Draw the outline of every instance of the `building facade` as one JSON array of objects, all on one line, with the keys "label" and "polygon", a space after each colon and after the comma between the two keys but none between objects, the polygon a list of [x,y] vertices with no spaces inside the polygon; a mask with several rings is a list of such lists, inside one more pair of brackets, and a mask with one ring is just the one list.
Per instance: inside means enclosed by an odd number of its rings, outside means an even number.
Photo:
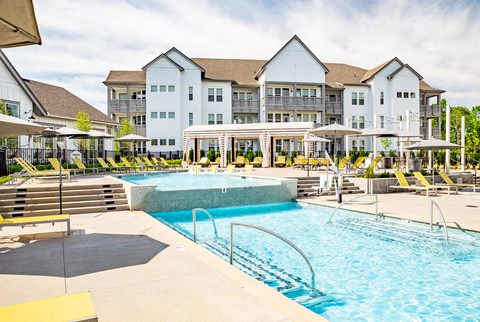
[{"label": "building facade", "polygon": [[[396,57],[372,69],[366,69],[345,64],[324,63],[295,35],[270,60],[189,58],[175,47],[157,57],[138,71],[111,71],[104,82],[107,87],[108,105],[108,114],[117,121],[127,118],[134,124],[138,134],[147,136],[153,140],[143,147],[144,151],[159,152],[183,149],[183,130],[192,125],[243,123],[313,122],[318,126],[339,122],[360,129],[372,127],[407,131],[412,134],[427,136],[428,119],[433,118],[440,120],[439,104],[443,91],[429,86],[418,72]],[[275,150],[298,151],[303,149],[301,140],[276,139]],[[348,147],[357,150],[373,150],[373,139],[349,138]],[[323,147],[329,150],[345,151],[346,143],[344,138],[339,138]],[[237,143],[237,148],[247,149],[255,146],[256,142],[245,140]],[[215,140],[204,143],[203,149],[217,148]],[[433,136],[439,136],[440,122],[436,122],[437,127],[433,129]]]}]

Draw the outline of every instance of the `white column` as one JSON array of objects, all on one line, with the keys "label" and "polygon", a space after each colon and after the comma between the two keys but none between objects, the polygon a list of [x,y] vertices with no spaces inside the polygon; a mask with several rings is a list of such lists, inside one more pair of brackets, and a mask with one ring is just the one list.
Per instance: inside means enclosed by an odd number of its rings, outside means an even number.
[{"label": "white column", "polygon": [[[405,131],[408,133],[410,130],[410,111],[408,110],[407,109],[406,114]],[[409,169],[410,157],[410,151],[409,149],[406,153],[405,167],[405,171],[407,172],[411,169]],[[408,137],[406,143],[408,147],[410,144],[410,140]]]},{"label": "white column", "polygon": [[[372,140],[373,148],[372,146],[373,154],[373,158],[375,158],[377,153],[376,142],[376,137],[374,136],[372,136]],[[377,128],[377,115],[375,112],[373,115],[373,128]],[[388,156],[387,154],[386,156]]]},{"label": "white column", "polygon": [[[447,105],[446,108],[446,132],[445,134],[447,143],[448,142],[450,142],[450,105]],[[450,172],[450,149],[448,149],[446,150],[445,159],[445,171],[448,175]]]},{"label": "white column", "polygon": [[[347,136],[349,135],[345,136],[345,142],[346,156],[348,159],[349,155],[349,136]],[[349,118],[346,118],[346,125],[349,126],[350,126],[349,123]]]},{"label": "white column", "polygon": [[465,116],[462,116],[461,119],[461,146],[462,144],[461,153],[461,171],[465,171]]},{"label": "white column", "polygon": [[[432,150],[429,150],[428,153],[428,157],[429,161],[428,168],[429,166],[428,170],[432,170],[433,168],[433,163]],[[429,120],[428,118],[428,139],[431,139],[432,137],[432,121],[434,121],[430,118]]]}]

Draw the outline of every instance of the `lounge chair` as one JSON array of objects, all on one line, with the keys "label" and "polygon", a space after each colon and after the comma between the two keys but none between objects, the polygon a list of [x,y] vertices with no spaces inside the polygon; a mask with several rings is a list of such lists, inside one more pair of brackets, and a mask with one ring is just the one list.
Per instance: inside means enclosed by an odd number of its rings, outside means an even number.
[{"label": "lounge chair", "polygon": [[85,169],[65,169],[61,164],[58,159],[54,158],[48,158],[48,160],[56,171],[60,171],[60,167],[62,172],[69,172],[74,174],[75,176],[77,173],[78,172],[83,173],[84,176],[85,174]]},{"label": "lounge chair", "polygon": [[217,157],[214,162],[210,162],[210,165],[219,165],[221,162],[221,158],[219,157]]},{"label": "lounge chair", "polygon": [[[22,176],[27,176],[36,178],[55,177],[59,177],[60,173],[59,171],[53,170],[47,170],[41,171],[29,165],[27,162],[20,158],[15,158],[16,162],[21,165],[24,170],[25,170]],[[64,171],[66,172],[62,172],[62,177],[65,176],[69,182],[70,180],[70,172]]]},{"label": "lounge chair", "polygon": [[153,161],[159,163],[157,164],[161,164],[164,168],[172,168],[176,166],[171,164],[170,164],[162,157],[158,158],[160,159],[158,160],[154,157],[152,157],[152,159]]},{"label": "lounge chair", "polygon": [[293,164],[293,168],[299,168],[303,169],[307,163],[307,159],[302,155],[300,155],[296,157],[295,156]]},{"label": "lounge chair", "polygon": [[396,169],[395,174],[395,175],[397,179],[397,185],[387,187],[387,194],[389,191],[389,189],[393,189],[397,190],[400,189],[409,190],[422,191],[426,191],[426,195],[429,196],[429,191],[434,191],[436,196],[437,192],[437,187],[430,185],[426,186],[422,186],[410,185],[402,171]]},{"label": "lounge chair", "polygon": [[84,171],[90,170],[93,172],[97,172],[97,173],[102,170],[105,174],[106,170],[106,169],[102,167],[103,168],[87,168],[82,161],[78,158],[72,158],[73,161],[78,168],[81,169],[86,170]]},{"label": "lounge chair", "polygon": [[189,173],[198,173],[202,172],[202,166],[200,165],[192,165],[189,170]]},{"label": "lounge chair", "polygon": [[379,162],[383,159],[382,158],[381,156],[376,156],[378,157],[375,157],[371,164],[369,165],[373,167],[373,169],[378,166]]},{"label": "lounge chair", "polygon": [[436,187],[437,190],[447,190],[448,194],[450,194],[450,190],[453,189],[457,190],[456,191],[456,194],[458,194],[458,187],[453,186],[441,185],[433,185],[425,178],[421,172],[413,172],[414,176],[419,180],[422,186],[431,186]]},{"label": "lounge chair", "polygon": [[57,222],[67,222],[67,231],[70,236],[70,216],[67,214],[60,215],[43,215],[28,217],[23,217],[5,218],[0,215],[0,229],[5,226],[21,226],[22,228],[27,225],[39,224],[44,223],[52,223],[52,225]]},{"label": "lounge chair", "polygon": [[139,170],[143,170],[143,167],[140,165],[134,165],[130,164],[130,163],[126,157],[120,157],[120,159],[124,165],[125,166],[136,171]]},{"label": "lounge chair", "polygon": [[206,168],[208,169],[204,172],[208,172],[215,173],[218,171],[218,165],[216,164],[211,164],[209,168]]},{"label": "lounge chair", "polygon": [[117,164],[115,160],[111,157],[107,157],[107,160],[111,165],[113,169],[116,169],[120,171],[129,171],[133,168],[125,165],[121,166]]},{"label": "lounge chair", "polygon": [[245,165],[244,171],[247,172],[252,172],[253,170],[253,165],[251,164],[247,164],[249,165]]},{"label": "lounge chair", "polygon": [[97,157],[97,160],[102,168],[106,171],[109,170],[107,171],[112,171],[113,169],[113,167],[111,165],[107,164],[103,158],[99,157]]},{"label": "lounge chair", "polygon": [[231,163],[232,164],[236,166],[244,166],[245,164],[245,160],[244,156],[237,156],[237,157],[236,161]]},{"label": "lounge chair", "polygon": [[330,193],[334,175],[332,174],[326,174],[324,175],[320,175],[319,185],[317,186],[311,186],[313,187],[311,188],[316,190],[316,192],[309,194],[317,194],[318,197],[324,193]]},{"label": "lounge chair", "polygon": [[255,157],[253,161],[249,163],[251,164],[249,165],[253,165],[255,167],[261,167],[263,162],[263,157]]},{"label": "lounge chair", "polygon": [[225,171],[228,172],[232,173],[235,172],[235,165],[233,164],[229,164],[226,169]]},{"label": "lounge chair", "polygon": [[352,166],[353,169],[359,169],[363,167],[363,163],[365,159],[365,157],[358,157]]},{"label": "lounge chair", "polygon": [[148,157],[144,157],[142,158],[147,166],[151,168],[156,170],[160,170],[164,168],[162,167],[164,166],[155,164],[153,162],[148,159]]},{"label": "lounge chair", "polygon": [[210,161],[209,161],[208,157],[203,157],[197,162],[195,163],[198,165],[200,165],[205,167],[209,165]]},{"label": "lounge chair", "polygon": [[274,166],[277,167],[285,167],[286,165],[286,157],[284,156],[278,156],[277,160],[274,162]]},{"label": "lounge chair", "polygon": [[473,192],[476,192],[476,186],[475,184],[459,183],[455,183],[445,172],[441,171],[440,173],[441,179],[442,177],[443,181],[440,185],[444,185],[443,184],[452,186],[461,187],[473,187]]}]

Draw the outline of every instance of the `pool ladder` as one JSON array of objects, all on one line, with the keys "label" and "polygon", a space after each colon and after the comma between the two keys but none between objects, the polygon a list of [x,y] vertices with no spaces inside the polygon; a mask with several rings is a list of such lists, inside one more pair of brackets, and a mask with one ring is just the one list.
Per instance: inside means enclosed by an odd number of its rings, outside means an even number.
[{"label": "pool ladder", "polygon": [[197,242],[196,233],[196,225],[197,211],[200,211],[206,214],[210,219],[213,225],[214,229],[215,238],[218,238],[218,234],[216,225],[213,217],[206,209],[200,208],[194,208],[192,211],[193,232],[193,241],[196,242]]},{"label": "pool ladder", "polygon": [[330,216],[328,220],[328,223],[331,223],[331,219],[338,209],[342,208],[345,205],[352,204],[354,200],[360,199],[362,198],[371,197],[371,196],[375,197],[375,218],[377,219],[378,215],[379,217],[378,208],[378,195],[376,194],[364,194],[366,195],[361,195],[348,200],[348,201],[343,202],[338,206],[336,207]]}]

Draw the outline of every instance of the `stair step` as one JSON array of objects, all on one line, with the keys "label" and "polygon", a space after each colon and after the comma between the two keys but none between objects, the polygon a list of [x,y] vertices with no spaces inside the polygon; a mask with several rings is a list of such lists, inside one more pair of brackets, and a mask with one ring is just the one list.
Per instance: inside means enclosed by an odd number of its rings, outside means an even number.
[{"label": "stair step", "polygon": [[[55,196],[31,197],[1,200],[0,201],[0,207],[3,206],[38,204],[50,203],[59,202],[59,195]],[[115,193],[101,194],[79,195],[64,195],[62,192],[62,198],[63,202],[79,201],[96,200],[113,200],[126,199],[126,193]]]},{"label": "stair step", "polygon": [[[37,192],[54,191],[58,190],[58,184],[56,185],[46,185],[29,187],[13,188],[0,189],[0,195],[11,193],[18,193]],[[100,185],[102,184],[88,185],[71,185],[67,183],[62,186],[62,190],[66,191],[71,190],[83,190],[117,188],[123,189],[123,184],[119,183]]]},{"label": "stair step", "polygon": [[[39,203],[31,204],[18,205],[4,206],[0,206],[0,212],[7,214],[13,212],[20,212],[38,210],[51,209],[55,209],[59,208],[59,202],[44,203],[38,204]],[[62,206],[65,208],[87,207],[92,206],[104,206],[113,205],[128,204],[128,199],[120,199],[108,200],[94,200],[78,201],[68,202],[62,201]]]},{"label": "stair step", "polygon": [[[50,197],[59,196],[59,188],[56,186],[56,190],[25,192],[22,191],[13,193],[8,193],[0,194],[0,199],[2,200],[22,198]],[[64,190],[64,187],[62,187],[62,196],[90,195],[92,194],[115,193],[123,193],[125,192],[123,188],[110,188],[94,189]]]},{"label": "stair step", "polygon": [[[63,213],[72,215],[73,214],[94,213],[98,212],[117,211],[129,210],[130,209],[128,204],[122,204],[120,205],[96,206],[83,207],[79,207],[69,208],[63,207]],[[31,211],[17,212],[4,213],[6,218],[14,217],[31,216],[52,215],[59,214],[59,208],[54,209],[36,210]]]}]

